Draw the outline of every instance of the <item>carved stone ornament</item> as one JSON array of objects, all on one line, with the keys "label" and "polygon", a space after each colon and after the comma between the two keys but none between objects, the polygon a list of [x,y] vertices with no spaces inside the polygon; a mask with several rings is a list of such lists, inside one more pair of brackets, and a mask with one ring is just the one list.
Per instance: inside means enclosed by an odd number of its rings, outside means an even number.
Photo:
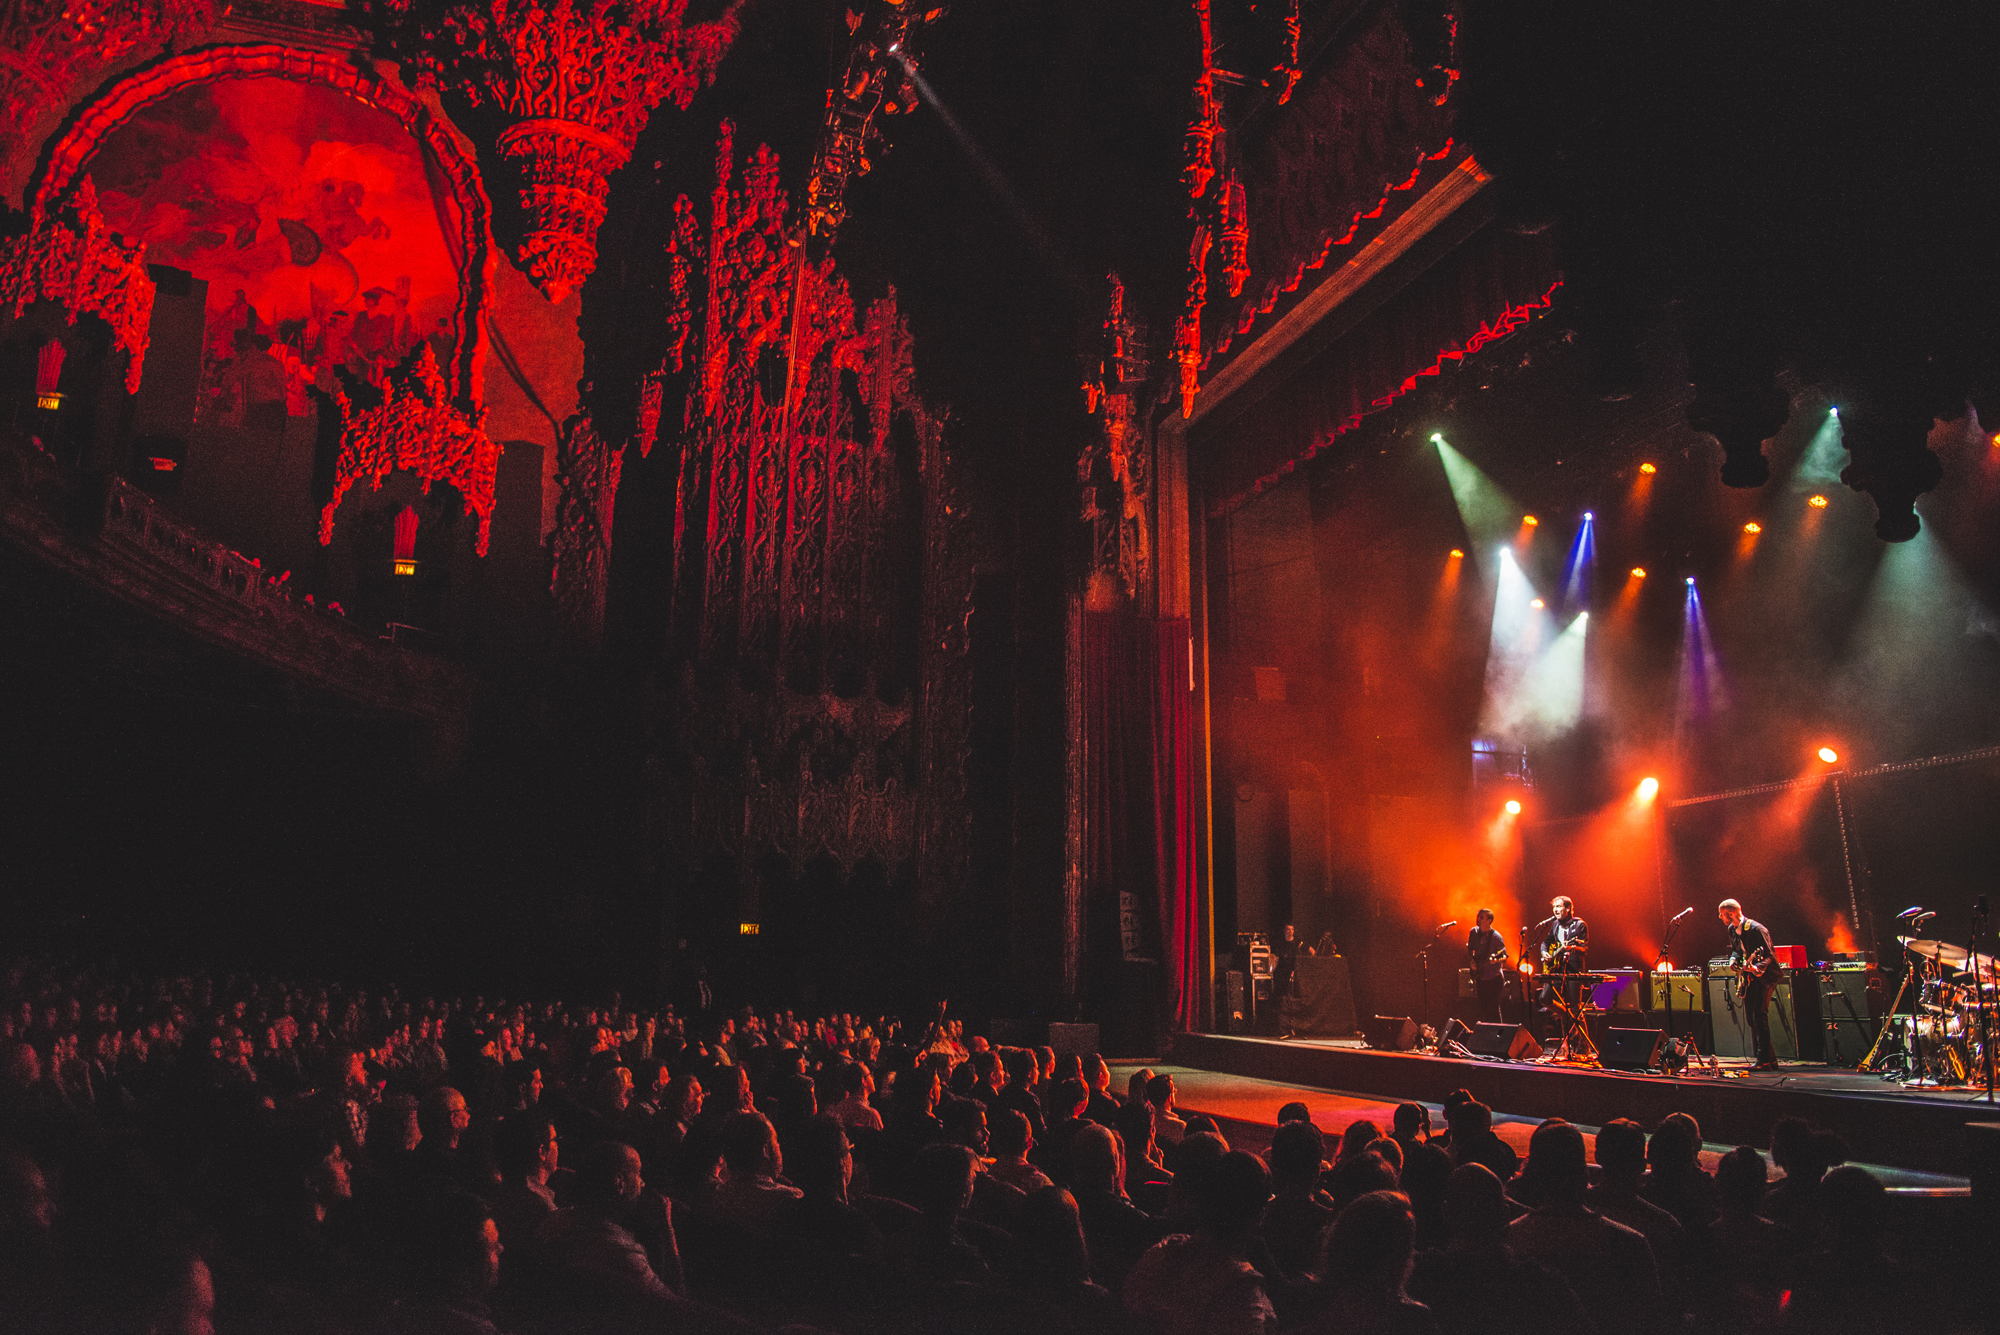
[{"label": "carved stone ornament", "polygon": [[17,0],[0,8],[0,161],[10,160],[49,109],[67,105],[76,89],[138,52],[151,51],[207,29],[215,18],[210,0]]},{"label": "carved stone ornament", "polygon": [[143,262],[144,246],[125,247],[110,231],[99,210],[94,184],[86,177],[67,206],[52,217],[36,207],[26,236],[0,239],[0,306],[11,306],[16,318],[37,300],[49,300],[64,306],[71,324],[81,314],[97,315],[112,326],[116,346],[130,355],[125,377],[127,392],[136,392],[142,376],[155,289]]},{"label": "carved stone ornament", "polygon": [[685,23],[686,0],[462,0],[373,0],[373,9],[386,20],[389,50],[418,78],[501,111],[511,122],[496,136],[495,149],[521,174],[520,201],[527,220],[514,257],[550,301],[561,301],[577,288],[596,266],[596,236],[604,217],[609,174],[626,164],[651,110],[666,100],[684,109],[709,79],[737,33],[737,3],[712,21]]},{"label": "carved stone ornament", "polygon": [[344,428],[332,496],[321,513],[320,543],[331,543],[334,517],[343,497],[356,481],[366,478],[375,489],[392,470],[404,469],[417,475],[426,493],[435,480],[455,486],[479,519],[475,550],[483,557],[488,551],[500,446],[484,431],[485,411],[470,419],[451,404],[447,387],[427,342],[407,374],[391,378],[380,406],[357,411],[343,389],[334,392]]}]

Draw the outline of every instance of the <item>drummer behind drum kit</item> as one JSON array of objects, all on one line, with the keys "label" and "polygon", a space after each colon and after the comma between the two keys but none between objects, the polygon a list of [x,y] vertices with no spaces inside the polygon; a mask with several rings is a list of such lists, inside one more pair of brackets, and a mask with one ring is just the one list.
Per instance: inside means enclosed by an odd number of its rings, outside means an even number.
[{"label": "drummer behind drum kit", "polygon": [[[1877,1072],[1915,1088],[1965,1087],[1992,1090],[1994,1046],[2000,1037],[2000,958],[1976,951],[1988,901],[1982,895],[1975,918],[1974,949],[1912,936],[1898,936],[1910,963],[1889,1018],[1871,1052],[1857,1069]],[[1935,914],[1914,908],[1900,915],[1917,932]],[[1915,986],[1918,994],[1909,1014],[1901,1014],[1904,996]]]}]

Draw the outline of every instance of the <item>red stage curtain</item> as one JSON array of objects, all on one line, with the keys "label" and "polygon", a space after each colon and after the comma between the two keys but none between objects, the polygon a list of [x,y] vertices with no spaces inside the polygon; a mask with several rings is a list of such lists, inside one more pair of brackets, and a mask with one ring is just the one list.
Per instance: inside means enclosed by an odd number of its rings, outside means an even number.
[{"label": "red stage curtain", "polygon": [[[1193,781],[1188,657],[1190,629],[1187,617],[1147,618],[1118,612],[1085,614],[1083,621],[1085,778],[1083,792],[1085,835],[1083,875],[1091,961],[1104,968],[1113,960],[1159,960],[1174,1021],[1184,1028],[1197,1022],[1200,991],[1198,911],[1194,862],[1195,785]],[[1101,937],[1116,932],[1116,949]]]},{"label": "red stage curtain", "polygon": [[1551,235],[1522,236],[1491,226],[1401,292],[1257,403],[1219,428],[1222,447],[1221,480],[1212,514],[1225,514],[1276,483],[1375,410],[1387,406],[1421,380],[1508,333],[1549,304],[1560,279]]}]

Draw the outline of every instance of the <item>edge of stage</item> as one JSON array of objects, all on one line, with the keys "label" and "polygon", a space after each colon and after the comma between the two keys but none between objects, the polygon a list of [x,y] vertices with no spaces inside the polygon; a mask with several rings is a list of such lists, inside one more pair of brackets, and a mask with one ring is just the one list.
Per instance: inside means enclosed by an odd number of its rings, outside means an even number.
[{"label": "edge of stage", "polygon": [[1436,1103],[1453,1089],[1467,1088],[1496,1109],[1520,1115],[1559,1116],[1590,1126],[1625,1116],[1650,1126],[1674,1111],[1696,1117],[1709,1143],[1768,1145],[1771,1127],[1780,1116],[1795,1115],[1840,1133],[1857,1159],[1915,1171],[1965,1176],[1972,1160],[1965,1124],[2000,1120],[2000,1104],[1989,1104],[1982,1089],[1911,1090],[1845,1069],[1805,1063],[1788,1063],[1780,1071],[1735,1078],[1685,1076],[1372,1050],[1348,1040],[1320,1038],[1270,1039],[1181,1031],[1172,1037],[1171,1059],[1177,1064],[1222,1073],[1368,1095]]}]

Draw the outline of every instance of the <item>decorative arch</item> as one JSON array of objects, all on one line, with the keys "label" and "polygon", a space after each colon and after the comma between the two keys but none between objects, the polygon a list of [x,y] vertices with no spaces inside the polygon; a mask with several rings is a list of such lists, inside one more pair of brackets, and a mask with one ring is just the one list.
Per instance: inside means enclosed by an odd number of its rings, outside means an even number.
[{"label": "decorative arch", "polygon": [[189,87],[235,78],[278,78],[326,87],[393,117],[408,130],[447,185],[458,207],[458,229],[442,228],[458,272],[461,298],[455,317],[454,350],[444,376],[452,396],[477,403],[483,399],[485,343],[482,319],[492,291],[497,254],[491,228],[491,204],[474,161],[462,150],[445,123],[409,90],[380,76],[351,57],[272,44],[239,44],[203,48],[166,57],[120,78],[80,109],[62,132],[50,142],[31,201],[31,215],[39,219],[55,212],[77,184],[85,166],[111,134],[144,109]]}]

